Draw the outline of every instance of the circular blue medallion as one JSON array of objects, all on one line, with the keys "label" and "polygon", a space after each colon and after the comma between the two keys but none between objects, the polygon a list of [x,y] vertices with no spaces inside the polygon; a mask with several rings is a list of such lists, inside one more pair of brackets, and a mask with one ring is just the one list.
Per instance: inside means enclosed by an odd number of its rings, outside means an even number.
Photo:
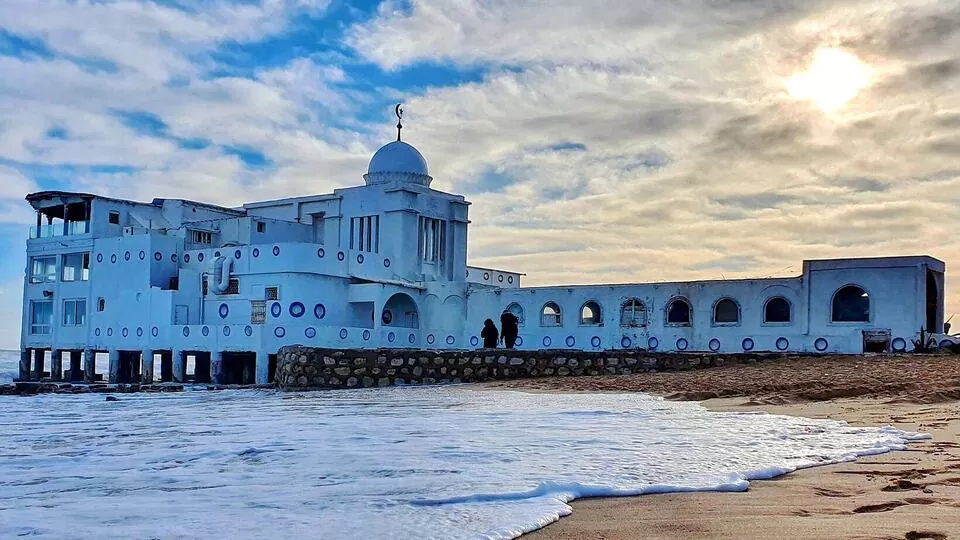
[{"label": "circular blue medallion", "polygon": [[409,343],[413,344],[416,340],[416,338],[415,334],[411,333],[410,335],[409,333],[408,339]]},{"label": "circular blue medallion", "polygon": [[183,260],[184,258],[184,263],[189,263],[191,259],[191,257],[189,253],[185,254],[184,255]]},{"label": "circular blue medallion", "polygon": [[128,251],[126,251],[124,255],[124,259],[125,261],[129,261],[131,258],[131,253]]},{"label": "circular blue medallion", "polygon": [[498,274],[498,282],[502,283],[504,281],[504,277],[501,273],[499,276]]},{"label": "circular blue medallion", "polygon": [[435,340],[435,336],[432,334],[428,334],[427,338],[426,339],[427,344],[431,345],[434,344]]},{"label": "circular blue medallion", "polygon": [[816,340],[814,344],[816,350],[821,352],[825,351],[828,347],[828,342],[826,339],[821,337]]},{"label": "circular blue medallion", "polygon": [[474,347],[478,346],[479,342],[479,338],[476,336],[472,336],[470,340],[471,346],[475,346]]},{"label": "circular blue medallion", "polygon": [[543,346],[548,347],[552,344],[552,340],[549,336],[545,336],[542,341],[543,345]]},{"label": "circular blue medallion", "polygon": [[204,253],[200,252],[202,253],[198,253],[197,257],[199,262],[203,262],[205,257]]},{"label": "circular blue medallion", "polygon": [[447,345],[453,345],[455,344],[455,340],[454,336],[450,335],[449,334],[446,338],[446,341]]},{"label": "circular blue medallion", "polygon": [[222,332],[224,336],[229,337],[231,334],[231,328],[228,326],[224,326]]},{"label": "circular blue medallion", "polygon": [[98,328],[96,329],[95,330],[95,334],[98,338],[101,334],[101,330],[102,329]]},{"label": "circular blue medallion", "polygon": [[190,333],[190,328],[186,326],[185,326],[182,331],[184,337],[189,337]]},{"label": "circular blue medallion", "polygon": [[777,339],[776,344],[776,348],[781,351],[782,351],[786,350],[789,346],[789,341],[786,337],[781,337]]},{"label": "circular blue medallion", "polygon": [[715,352],[719,350],[721,343],[718,338],[712,338],[708,344],[710,350]]},{"label": "circular blue medallion", "polygon": [[103,255],[102,253],[98,253],[96,258],[98,263],[102,263],[103,261]]},{"label": "circular blue medallion", "polygon": [[237,249],[234,254],[235,259],[240,259],[242,255],[242,254],[241,250]]},{"label": "circular blue medallion", "polygon": [[307,327],[309,328],[306,328],[304,333],[306,338],[309,339],[314,339],[316,336],[316,329],[312,327]]},{"label": "circular blue medallion", "polygon": [[630,348],[632,345],[632,339],[628,336],[623,336],[620,343],[622,348],[627,349],[625,348]]},{"label": "circular blue medallion", "polygon": [[305,312],[305,306],[300,302],[295,302],[290,305],[289,310],[290,315],[296,318],[299,318],[303,316]]},{"label": "circular blue medallion", "polygon": [[113,333],[113,329],[112,328],[108,328],[106,332],[108,337],[112,337]]},{"label": "circular blue medallion", "polygon": [[389,258],[385,258],[383,262],[384,267],[386,268],[390,268],[391,264],[391,262]]},{"label": "circular blue medallion", "polygon": [[514,278],[513,276],[509,276],[508,278],[508,282],[509,284],[513,284],[514,280]]},{"label": "circular blue medallion", "polygon": [[314,312],[316,318],[318,319],[322,319],[324,318],[326,313],[325,306],[319,303],[315,305]]},{"label": "circular blue medallion", "polygon": [[279,256],[280,252],[280,247],[278,246],[274,246],[272,251],[274,256]]},{"label": "circular blue medallion", "polygon": [[247,325],[246,327],[245,325],[244,332],[247,337],[248,337],[252,336],[253,330],[251,326]]},{"label": "circular blue medallion", "polygon": [[654,337],[650,337],[648,340],[648,348],[652,350],[653,350],[657,349],[659,345],[659,341],[658,338]]},{"label": "circular blue medallion", "polygon": [[274,302],[271,306],[271,313],[274,318],[278,318],[281,316],[282,312],[282,307],[279,302]]},{"label": "circular blue medallion", "polygon": [[162,258],[162,253],[158,251],[159,252],[155,252],[154,257],[155,261],[160,262],[162,261],[163,257]]},{"label": "circular blue medallion", "polygon": [[339,261],[344,261],[345,257],[345,255],[343,251],[339,251],[337,255],[338,262]]},{"label": "circular blue medallion", "polygon": [[575,345],[576,341],[574,337],[573,336],[569,336],[565,339],[565,343],[567,347],[572,347]]},{"label": "circular blue medallion", "polygon": [[683,338],[679,338],[676,343],[676,345],[677,349],[682,351],[687,349],[687,348],[689,344],[687,340]]},{"label": "circular blue medallion", "polygon": [[522,337],[518,336],[516,340],[515,346],[519,346],[518,347],[523,345],[523,341]]},{"label": "circular blue medallion", "polygon": [[906,349],[906,341],[902,338],[897,338],[893,339],[891,343],[892,349],[896,352],[904,352]]},{"label": "circular blue medallion", "polygon": [[209,336],[209,327],[205,326],[203,326],[201,330],[202,335],[205,337]]},{"label": "circular blue medallion", "polygon": [[369,340],[371,336],[371,332],[368,330],[364,330],[362,334],[362,337],[364,341],[368,341]]},{"label": "circular blue medallion", "polygon": [[489,272],[485,272],[483,275],[483,279],[486,281],[488,281],[490,279],[490,275]]},{"label": "circular blue medallion", "polygon": [[170,255],[171,262],[176,263],[178,262],[178,257],[176,253],[174,253]]},{"label": "circular blue medallion", "polygon": [[751,338],[746,338],[742,340],[742,344],[741,344],[744,351],[752,351],[755,345],[754,340]]},{"label": "circular blue medallion", "polygon": [[111,263],[115,263],[117,262],[117,258],[116,254],[112,254],[111,257]]},{"label": "circular blue medallion", "polygon": [[122,337],[126,338],[129,334],[129,332],[127,328],[123,328],[121,332]]},{"label": "circular blue medallion", "polygon": [[342,328],[339,333],[340,338],[343,340],[347,339],[348,335],[348,333],[347,329],[343,328]]},{"label": "circular blue medallion", "polygon": [[393,331],[389,332],[387,338],[388,338],[388,342],[392,343],[394,342],[396,338],[396,335]]},{"label": "circular blue medallion", "polygon": [[214,257],[217,258],[221,257],[221,253],[220,251],[216,251],[214,254]]},{"label": "circular blue medallion", "polygon": [[159,333],[159,331],[158,327],[153,327],[151,331],[151,335],[154,337],[158,337]]},{"label": "circular blue medallion", "polygon": [[[142,261],[144,261],[146,256],[146,253],[145,252],[141,250],[138,255],[139,259]],[[202,262],[202,257],[201,260]]]},{"label": "circular blue medallion", "polygon": [[591,339],[591,345],[596,348],[596,347],[600,347],[601,343],[601,338],[598,336],[593,336]]},{"label": "circular blue medallion", "polygon": [[325,252],[324,248],[320,248],[317,250],[317,254],[318,258],[324,258],[325,256]]},{"label": "circular blue medallion", "polygon": [[276,327],[274,333],[277,338],[282,338],[284,337],[286,332],[284,328],[282,327]]},{"label": "circular blue medallion", "polygon": [[225,303],[221,303],[218,310],[219,314],[219,315],[222,319],[226,319],[228,317],[229,313],[229,306]]},{"label": "circular blue medallion", "polygon": [[363,264],[364,260],[365,260],[363,254],[358,254],[356,259],[358,263],[359,264]]},{"label": "circular blue medallion", "polygon": [[136,333],[138,337],[142,337],[143,335],[143,329],[142,327],[138,327],[136,331]]},{"label": "circular blue medallion", "polygon": [[260,252],[259,248],[255,248],[252,250],[252,254],[254,258],[258,258],[260,256]]}]

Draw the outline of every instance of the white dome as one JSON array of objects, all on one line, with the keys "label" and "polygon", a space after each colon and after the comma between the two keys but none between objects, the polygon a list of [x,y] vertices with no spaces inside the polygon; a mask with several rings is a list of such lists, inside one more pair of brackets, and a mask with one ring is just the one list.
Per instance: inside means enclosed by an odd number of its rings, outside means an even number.
[{"label": "white dome", "polygon": [[380,148],[370,160],[367,173],[365,177],[367,184],[381,183],[393,180],[405,180],[417,182],[428,186],[432,179],[429,175],[427,163],[425,159],[417,149],[408,143],[400,141],[393,141]]}]

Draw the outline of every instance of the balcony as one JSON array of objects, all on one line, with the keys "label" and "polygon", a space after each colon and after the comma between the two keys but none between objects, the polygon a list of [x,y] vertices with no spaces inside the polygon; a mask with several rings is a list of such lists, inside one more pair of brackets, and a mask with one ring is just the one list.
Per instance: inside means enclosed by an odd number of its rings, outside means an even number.
[{"label": "balcony", "polygon": [[59,237],[80,235],[89,233],[89,221],[73,221],[66,223],[66,227],[63,222],[30,227],[29,234],[29,239],[43,239]]}]

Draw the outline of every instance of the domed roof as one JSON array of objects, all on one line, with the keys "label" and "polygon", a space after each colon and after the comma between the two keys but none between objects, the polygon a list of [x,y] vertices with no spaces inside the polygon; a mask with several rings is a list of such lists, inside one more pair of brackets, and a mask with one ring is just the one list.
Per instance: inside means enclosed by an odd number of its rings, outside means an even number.
[{"label": "domed roof", "polygon": [[365,177],[367,184],[380,183],[395,180],[406,180],[428,185],[432,179],[429,175],[427,163],[422,154],[413,146],[405,142],[397,140],[389,143],[380,148],[370,160],[367,173]]}]

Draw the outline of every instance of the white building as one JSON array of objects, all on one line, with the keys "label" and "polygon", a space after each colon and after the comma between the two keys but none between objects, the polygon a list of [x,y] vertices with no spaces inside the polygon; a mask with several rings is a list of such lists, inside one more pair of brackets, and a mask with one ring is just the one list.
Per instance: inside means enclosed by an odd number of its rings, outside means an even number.
[{"label": "white building", "polygon": [[660,351],[768,351],[861,353],[864,349],[906,351],[922,327],[939,334],[943,326],[944,262],[926,256],[806,261],[800,277],[671,283],[520,288],[521,274],[467,266],[468,203],[464,197],[433,190],[426,161],[416,148],[397,139],[375,152],[361,186],[339,189],[330,194],[251,203],[235,209],[169,198],[142,203],[88,194],[47,191],[26,196],[38,215],[28,241],[22,329],[21,379],[39,378],[49,371],[52,379],[95,380],[94,355],[109,354],[109,382],[189,380],[229,383],[268,383],[272,378],[274,354],[283,345],[298,344],[336,348],[476,348],[483,322],[509,308],[522,320],[518,349],[599,349],[643,348]]}]

